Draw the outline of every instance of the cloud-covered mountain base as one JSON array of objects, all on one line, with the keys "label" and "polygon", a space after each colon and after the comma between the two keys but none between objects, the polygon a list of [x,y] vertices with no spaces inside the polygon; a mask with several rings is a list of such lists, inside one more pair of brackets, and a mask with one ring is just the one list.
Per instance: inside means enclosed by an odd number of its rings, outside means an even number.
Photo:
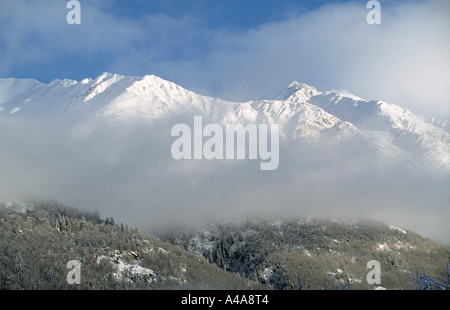
[{"label": "cloud-covered mountain base", "polygon": [[444,171],[419,169],[400,163],[381,162],[373,152],[352,141],[338,146],[314,146],[305,142],[290,143],[282,139],[280,147],[280,166],[275,171],[260,171],[260,160],[195,160],[175,161],[170,154],[171,141],[170,127],[160,123],[153,124],[143,123],[124,128],[115,122],[99,124],[89,134],[88,138],[71,136],[63,130],[56,131],[52,126],[40,123],[4,121],[0,122],[2,152],[0,154],[0,197],[9,201],[27,201],[31,199],[54,199],[86,210],[97,211],[139,228],[144,232],[153,233],[182,225],[197,224],[213,220],[266,219],[280,220],[293,217],[355,218],[372,217],[408,229],[445,244],[450,234],[448,224],[449,212],[448,207],[450,178]]},{"label": "cloud-covered mountain base", "polygon": [[[156,233],[182,225],[199,224],[209,221],[230,221],[244,219],[284,220],[294,217],[351,218],[371,217],[407,229],[445,244],[449,243],[450,193],[448,189],[450,182],[450,135],[442,127],[444,123],[428,121],[398,106],[380,101],[367,101],[345,91],[319,91],[313,87],[294,81],[273,99],[244,102],[230,102],[200,95],[152,75],[133,77],[105,73],[96,78],[79,81],[56,80],[46,85],[33,80],[17,79],[0,79],[0,199],[11,201],[26,201],[32,199],[55,199],[69,205],[99,212],[135,226],[148,233]],[[230,124],[278,125],[280,129],[279,164],[275,170],[261,171],[262,158],[237,160],[175,160],[170,150],[177,137],[172,136],[172,128],[178,124],[185,124],[194,130],[194,118],[202,116],[203,125],[212,124],[223,126]]]}]

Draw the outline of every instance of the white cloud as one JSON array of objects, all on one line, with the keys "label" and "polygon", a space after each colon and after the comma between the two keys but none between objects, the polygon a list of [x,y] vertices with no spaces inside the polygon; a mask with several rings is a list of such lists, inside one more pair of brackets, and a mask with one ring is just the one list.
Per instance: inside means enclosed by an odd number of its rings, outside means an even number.
[{"label": "white cloud", "polygon": [[58,71],[59,77],[71,77],[85,71],[84,77],[92,77],[104,71],[133,75],[155,74],[181,84],[186,87],[205,94],[236,100],[271,97],[293,79],[314,85],[320,90],[344,88],[366,99],[378,99],[401,105],[421,114],[450,117],[450,41],[447,31],[450,27],[450,2],[442,0],[382,4],[382,25],[368,25],[365,18],[369,10],[360,2],[328,5],[301,15],[289,14],[290,19],[265,24],[246,31],[234,29],[209,29],[199,19],[186,15],[177,19],[161,14],[145,15],[137,19],[110,13],[107,4],[85,2],[82,7],[82,26],[68,26],[65,20],[67,10],[61,1],[17,1],[3,5],[0,34],[2,61],[0,65],[0,75],[8,75],[18,67],[23,71],[44,64],[50,73]]},{"label": "white cloud", "polygon": [[[382,99],[425,114],[450,115],[450,43],[448,34],[450,6],[449,1],[429,1],[382,8],[382,25],[366,24],[367,9],[360,3],[332,5],[282,21],[266,24],[244,32],[226,29],[208,29],[199,21],[189,16],[177,19],[164,15],[148,15],[136,20],[113,15],[98,4],[83,7],[82,25],[77,28],[66,25],[65,18],[66,10],[61,1],[17,1],[7,6],[8,14],[0,13],[0,75],[8,74],[17,66],[30,67],[45,63],[51,66],[54,60],[66,54],[69,62],[61,68],[60,75],[79,69],[80,61],[70,64],[70,60],[78,55],[87,63],[83,72],[98,70],[137,75],[154,73],[199,92],[230,99],[244,100],[272,96],[293,79],[314,85],[320,90],[344,88],[366,99]],[[240,216],[246,213],[290,214],[301,211],[311,214],[331,211],[363,214],[372,210],[391,211],[389,219],[402,220],[411,227],[422,221],[423,209],[427,209],[428,221],[422,231],[431,230],[430,235],[448,238],[447,180],[429,176],[412,178],[402,170],[385,172],[365,166],[354,166],[354,157],[331,155],[317,164],[315,154],[302,154],[299,170],[292,170],[288,158],[283,158],[283,166],[273,174],[261,176],[257,168],[239,166],[232,169],[212,169],[205,165],[194,173],[179,174],[180,169],[166,170],[167,164],[155,150],[165,151],[171,147],[146,136],[153,129],[135,130],[139,139],[129,139],[119,151],[114,147],[124,142],[109,139],[115,131],[110,127],[98,132],[93,144],[67,146],[65,138],[57,136],[54,143],[48,140],[48,131],[40,133],[30,125],[9,126],[2,122],[1,146],[7,151],[0,154],[2,175],[0,193],[19,197],[25,194],[58,199],[78,206],[99,207],[105,215],[113,214],[142,227],[147,223],[157,226],[171,220],[204,220],[208,215]],[[150,159],[142,154],[153,154]]]},{"label": "white cloud", "polygon": [[431,1],[411,4],[405,3],[382,10],[382,25],[368,25],[365,18],[368,10],[360,4],[350,4],[330,5],[304,15],[298,16],[289,20],[268,24],[244,33],[231,34],[214,38],[214,49],[203,63],[202,70],[198,75],[214,76],[215,87],[220,86],[220,96],[232,99],[247,99],[272,95],[293,78],[313,85],[322,90],[333,88],[345,88],[367,99],[380,99],[411,109],[415,112],[437,116],[450,115],[450,40],[446,29],[450,29],[450,3],[442,1]]},{"label": "white cloud", "polygon": [[0,144],[3,150],[0,154],[0,200],[21,201],[29,199],[55,199],[67,204],[87,210],[98,210],[103,217],[113,216],[116,220],[152,233],[178,225],[201,223],[210,220],[230,220],[248,218],[290,218],[309,216],[318,216],[340,218],[376,217],[389,223],[445,243],[449,243],[448,206],[450,195],[448,191],[449,175],[444,173],[417,171],[401,165],[381,164],[375,161],[360,144],[348,144],[342,147],[315,150],[300,143],[280,142],[280,167],[273,171],[260,171],[259,161],[175,161],[169,153],[173,140],[170,136],[171,126],[181,120],[177,117],[160,122],[118,123],[115,119],[99,121],[88,135],[71,139],[67,128],[61,128],[61,121],[53,122],[51,117],[38,120],[23,118],[14,119],[0,118]]}]

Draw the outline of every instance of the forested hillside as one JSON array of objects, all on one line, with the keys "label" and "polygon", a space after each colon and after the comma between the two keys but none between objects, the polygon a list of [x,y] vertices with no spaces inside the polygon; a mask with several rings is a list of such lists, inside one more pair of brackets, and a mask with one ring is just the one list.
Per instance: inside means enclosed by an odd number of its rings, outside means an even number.
[{"label": "forested hillside", "polygon": [[[76,289],[108,290],[115,289],[228,289],[243,290],[266,289],[286,290],[305,289],[323,290],[336,289],[391,289],[448,288],[449,269],[445,275],[444,270],[449,260],[450,251],[444,247],[403,229],[372,221],[344,222],[328,220],[296,220],[280,222],[246,221],[239,223],[214,223],[198,227],[185,228],[156,237],[144,235],[136,229],[123,224],[115,223],[113,218],[103,219],[97,214],[66,207],[58,202],[35,202],[27,207],[17,204],[0,205],[0,288],[33,290]],[[372,270],[366,266],[372,259],[380,263],[381,283],[371,284],[367,283],[367,275]],[[68,262],[79,262],[79,284],[68,281],[75,269]]]},{"label": "forested hillside", "polygon": [[[143,235],[139,231],[120,224],[115,224],[113,218],[101,219],[97,214],[79,211],[54,202],[35,203],[31,208],[25,208],[20,205],[0,205],[0,289],[48,290],[61,289],[93,289],[97,290],[114,289],[251,289],[264,287],[225,271],[201,258],[179,247],[164,242],[157,238]],[[69,284],[67,278],[72,269],[67,267],[68,262],[74,260],[80,262],[80,284]]]},{"label": "forested hillside", "polygon": [[[373,221],[351,221],[345,222],[329,220],[293,220],[282,222],[244,221],[241,223],[213,224],[198,228],[191,228],[166,236],[165,239],[213,262],[225,270],[238,273],[244,277],[263,284],[267,284],[276,289],[410,289],[421,288],[416,275],[425,274],[448,283],[448,273],[444,275],[444,270],[450,258],[450,251],[444,247],[403,229]],[[371,269],[366,266],[371,259],[380,262],[381,284],[371,284],[367,283],[367,276]]]}]

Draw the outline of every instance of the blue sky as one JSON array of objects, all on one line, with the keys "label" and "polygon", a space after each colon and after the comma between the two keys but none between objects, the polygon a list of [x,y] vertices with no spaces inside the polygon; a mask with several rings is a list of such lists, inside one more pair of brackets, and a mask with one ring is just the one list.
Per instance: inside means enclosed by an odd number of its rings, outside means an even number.
[{"label": "blue sky", "polygon": [[259,0],[145,0],[123,1],[117,0],[108,5],[108,10],[121,17],[133,18],[140,17],[147,15],[162,13],[175,18],[179,18],[185,15],[190,15],[202,20],[209,27],[215,28],[219,27],[239,27],[243,29],[251,28],[269,22],[275,21],[286,18],[289,14],[297,14],[307,12],[330,2],[325,0],[308,1],[302,0],[267,0],[263,1]]},{"label": "blue sky", "polygon": [[[67,0],[45,0],[35,3],[25,0],[5,0],[6,8],[3,12],[5,16],[5,31],[8,27],[8,21],[15,20],[18,27],[18,36],[28,40],[16,47],[25,49],[47,41],[46,51],[57,50],[48,45],[54,37],[55,45],[59,45],[58,37],[63,35],[74,38],[83,50],[79,51],[54,54],[47,58],[23,61],[21,52],[15,55],[14,65],[2,72],[2,77],[17,76],[35,78],[46,83],[56,78],[66,78],[81,79],[94,76],[113,68],[112,64],[114,51],[92,51],[93,45],[86,36],[92,36],[98,45],[114,36],[114,29],[119,27],[111,27],[111,22],[123,25],[123,31],[140,32],[145,29],[146,34],[139,38],[128,41],[118,41],[117,44],[130,50],[139,50],[152,49],[158,42],[153,43],[146,42],[146,36],[152,37],[153,24],[159,22],[163,27],[169,25],[173,44],[157,57],[164,61],[171,60],[176,61],[193,58],[193,54],[201,55],[208,52],[211,40],[206,31],[226,31],[242,33],[268,23],[283,20],[291,16],[311,11],[330,1],[254,0],[134,0],[128,1],[118,0],[94,1],[80,0],[82,21],[81,25],[67,25],[65,18],[70,10],[66,8]],[[188,42],[183,42],[182,37],[186,35],[181,28],[187,24],[185,31],[190,32]],[[89,31],[94,29],[103,32],[100,38]],[[175,47],[181,38],[184,48]],[[160,47],[168,45],[157,37]],[[135,70],[138,76],[147,72],[139,69]],[[124,70],[124,74],[133,74],[132,70]],[[152,73],[152,68],[147,66],[148,73]],[[60,33],[63,28],[66,34]],[[53,25],[50,29],[46,25]]]},{"label": "blue sky", "polygon": [[448,117],[450,113],[450,43],[448,33],[450,26],[450,2],[446,0],[401,1],[381,0],[382,24],[370,26],[366,21],[367,10],[365,0],[344,1],[242,0],[108,0],[101,1],[81,0],[81,25],[67,25],[67,0],[0,0],[0,78],[18,77],[35,79],[47,83],[56,78],[67,78],[79,80],[89,77],[94,78],[104,72],[141,76],[147,74],[155,74],[199,93],[239,101],[272,97],[292,80],[310,84],[321,90],[344,88],[366,99],[379,99],[398,104],[422,114]]}]

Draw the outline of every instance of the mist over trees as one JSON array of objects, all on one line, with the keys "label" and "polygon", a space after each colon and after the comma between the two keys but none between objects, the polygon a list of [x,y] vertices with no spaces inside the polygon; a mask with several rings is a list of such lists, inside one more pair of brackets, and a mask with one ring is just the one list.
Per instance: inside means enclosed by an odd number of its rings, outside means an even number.
[{"label": "mist over trees", "polygon": [[[421,285],[434,288],[441,287],[430,279],[441,278],[442,268],[448,260],[450,251],[413,233],[372,220],[342,221],[319,219],[290,220],[277,222],[265,221],[242,221],[238,223],[215,223],[203,226],[182,229],[177,233],[168,234],[162,239],[178,245],[202,257],[228,271],[237,273],[244,277],[279,290],[308,289],[320,290],[327,289],[374,289],[378,287],[385,289],[414,289],[419,288],[413,275],[422,274],[419,278]],[[366,263],[376,259],[381,265],[381,285],[371,285],[365,280],[369,270]],[[420,270],[419,264],[426,272]]]},{"label": "mist over trees", "polygon": [[[157,238],[143,235],[135,228],[130,228],[125,224],[115,224],[113,218],[101,219],[97,213],[83,211],[68,207],[57,202],[37,202],[33,206],[25,208],[21,205],[0,205],[0,289],[17,290],[55,290],[88,289],[100,290],[121,289],[164,289],[195,288],[200,289],[211,288],[244,289],[261,288],[262,286],[225,271],[182,249],[164,242]],[[77,261],[81,264],[80,285],[72,285],[67,282],[67,276],[70,271],[67,267],[68,261]]]},{"label": "mist over trees", "polygon": [[[318,219],[273,222],[259,221],[243,221],[239,223],[214,223],[199,227],[188,227],[155,237],[142,234],[137,228],[130,228],[124,223],[117,224],[112,217],[101,218],[97,212],[89,212],[72,208],[55,201],[38,201],[26,206],[19,204],[0,204],[0,288],[17,290],[96,289],[233,289],[317,290],[372,289],[377,288],[364,280],[369,270],[365,267],[368,260],[378,259],[382,267],[382,282],[379,287],[389,289],[448,289],[449,277],[448,264],[444,274],[442,268],[450,254],[448,250],[415,234],[377,222],[343,222]],[[81,266],[80,285],[74,285],[67,282],[69,270],[67,264],[71,261],[78,261]]]}]

